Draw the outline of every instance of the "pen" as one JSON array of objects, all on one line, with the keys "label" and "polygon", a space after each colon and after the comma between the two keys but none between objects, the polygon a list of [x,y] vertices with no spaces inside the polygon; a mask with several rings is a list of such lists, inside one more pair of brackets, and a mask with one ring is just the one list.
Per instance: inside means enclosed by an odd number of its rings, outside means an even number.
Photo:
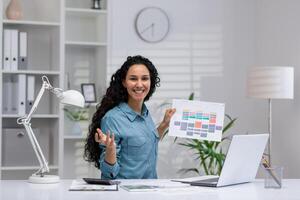
[{"label": "pen", "polygon": [[270,167],[271,167],[269,163],[265,157],[263,155],[262,160],[262,164],[263,166],[268,172],[279,186],[281,187],[281,183],[277,176],[276,175]]}]

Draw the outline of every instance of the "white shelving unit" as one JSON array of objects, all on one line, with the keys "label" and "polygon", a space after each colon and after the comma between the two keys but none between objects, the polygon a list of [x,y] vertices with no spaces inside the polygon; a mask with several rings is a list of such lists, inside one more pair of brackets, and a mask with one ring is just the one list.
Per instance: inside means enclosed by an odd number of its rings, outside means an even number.
[{"label": "white shelving unit", "polygon": [[[65,17],[65,41],[64,45],[65,51],[65,60],[66,86],[72,89],[81,90],[81,83],[94,83],[96,87],[97,100],[103,92],[106,85],[107,51],[108,43],[107,37],[108,27],[108,7],[106,1],[101,1],[102,5],[102,10],[96,10],[90,9],[90,2],[82,0],[66,0],[65,3],[64,13]],[[64,178],[75,178],[86,176],[91,176],[96,170],[83,160],[83,149],[87,132],[82,133],[82,135],[72,132],[72,128],[70,128],[70,121],[65,115],[65,128],[63,140],[64,158],[62,164]],[[95,103],[87,105],[91,117],[92,113],[95,112]]]},{"label": "white shelving unit", "polygon": [[104,47],[108,44],[107,43],[99,42],[90,42],[74,41],[66,41],[65,44],[71,46],[75,46],[90,47]]},{"label": "white shelving unit", "polygon": [[[35,94],[36,96],[42,84],[41,75],[47,75],[51,83],[56,87],[63,87],[62,76],[64,67],[61,63],[62,57],[62,50],[60,46],[62,42],[61,34],[63,25],[61,18],[62,2],[59,0],[54,0],[50,1],[44,0],[35,1],[27,0],[22,1],[23,13],[23,20],[8,20],[5,15],[5,10],[10,0],[5,0],[0,2],[0,20],[2,24],[0,30],[1,41],[0,39],[1,49],[0,57],[1,62],[0,77],[0,88],[1,94],[0,103],[1,107],[0,112],[0,125],[1,129],[0,140],[0,175],[1,179],[27,179],[32,173],[38,169],[37,162],[24,164],[24,160],[32,160],[37,161],[36,157],[33,152],[16,161],[12,161],[14,157],[22,152],[32,148],[27,137],[18,138],[17,135],[5,132],[4,130],[24,128],[16,123],[17,118],[21,116],[16,113],[4,113],[2,106],[3,100],[8,95],[4,93],[6,86],[3,80],[12,79],[20,74],[31,75],[35,76]],[[44,141],[42,147],[49,163],[52,174],[60,174],[59,163],[59,140],[63,124],[60,122],[63,117],[63,113],[56,98],[48,92],[46,92],[35,114],[32,118],[32,127],[39,132],[38,139]],[[3,43],[3,29],[15,29],[19,31],[27,32],[28,51],[28,64],[26,69],[18,70],[3,70]],[[25,146],[15,145],[14,152],[8,151],[6,143],[13,146],[16,141]],[[19,93],[11,87],[13,93]]]},{"label": "white shelving unit", "polygon": [[22,20],[16,21],[18,20],[3,20],[3,24],[9,24],[24,25],[41,26],[58,27],[60,26],[60,24],[55,22],[39,21],[34,21]]},{"label": "white shelving unit", "polygon": [[[2,24],[0,27],[0,37],[3,38],[3,29],[15,29],[26,32],[28,37],[28,65],[26,69],[13,70],[3,70],[3,41],[1,38],[0,59],[1,63],[0,74],[0,89],[2,98],[0,98],[0,106],[2,104],[6,94],[4,94],[4,80],[13,78],[20,74],[31,75],[35,76],[35,97],[42,85],[41,76],[46,75],[54,87],[59,87],[65,89],[75,89],[81,91],[81,83],[94,83],[96,87],[97,100],[106,88],[106,74],[108,51],[108,9],[107,0],[102,0],[102,10],[94,10],[90,8],[91,1],[81,0],[41,0],[37,1],[27,0],[22,0],[23,14],[23,20],[10,20],[6,18],[5,13],[9,0],[0,1],[0,20]],[[94,167],[87,164],[83,159],[83,147],[85,139],[85,134],[80,134],[74,132],[74,122],[70,122],[66,116],[64,111],[64,107],[60,104],[55,96],[46,91],[31,121],[33,127],[39,130],[40,139],[48,144],[41,147],[47,149],[47,158],[50,168],[50,174],[57,174],[62,178],[75,178],[100,173]],[[20,117],[17,113],[5,113],[1,107],[0,112],[0,126],[1,130],[0,139],[0,179],[27,179],[32,173],[38,169],[37,162],[30,165],[22,163],[22,159],[13,165],[6,164],[7,160],[15,154],[7,151],[4,144],[8,142],[6,137],[3,136],[4,130],[8,129],[23,128],[16,123],[17,118]],[[86,105],[91,115],[95,110],[96,103]],[[25,159],[37,159],[33,153],[28,155]],[[15,136],[9,136],[13,146]],[[17,149],[18,152],[24,149]],[[30,144],[28,148],[32,148]]]},{"label": "white shelving unit", "polygon": [[59,71],[55,71],[39,70],[20,70],[14,71],[2,70],[2,73],[5,74],[24,74],[39,75],[45,75],[49,76],[54,75],[59,75],[60,73]]},{"label": "white shelving unit", "polygon": [[85,140],[85,137],[81,136],[82,135],[77,136],[73,135],[65,135],[64,138],[66,140]]},{"label": "white shelving unit", "polygon": [[82,17],[96,17],[101,14],[106,15],[107,15],[107,11],[105,10],[96,10],[84,8],[66,8],[65,10],[68,15],[72,15]]}]

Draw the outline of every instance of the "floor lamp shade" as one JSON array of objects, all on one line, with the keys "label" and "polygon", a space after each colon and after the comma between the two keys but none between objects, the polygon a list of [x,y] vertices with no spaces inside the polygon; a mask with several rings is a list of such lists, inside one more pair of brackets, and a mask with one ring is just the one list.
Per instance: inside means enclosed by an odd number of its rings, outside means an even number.
[{"label": "floor lamp shade", "polygon": [[265,66],[263,67],[257,67],[251,68],[248,74],[247,94],[250,97],[265,99],[293,99],[294,95],[294,86],[293,88],[294,80],[294,71],[293,67],[283,66]]},{"label": "floor lamp shade", "polygon": [[268,127],[269,134],[268,151],[269,163],[271,166],[271,160],[272,126],[272,99],[293,99],[294,95],[294,71],[293,67],[285,66],[264,66],[262,67],[257,67],[251,68],[248,74],[247,85],[247,95],[250,97],[262,99],[268,99],[269,104]]}]

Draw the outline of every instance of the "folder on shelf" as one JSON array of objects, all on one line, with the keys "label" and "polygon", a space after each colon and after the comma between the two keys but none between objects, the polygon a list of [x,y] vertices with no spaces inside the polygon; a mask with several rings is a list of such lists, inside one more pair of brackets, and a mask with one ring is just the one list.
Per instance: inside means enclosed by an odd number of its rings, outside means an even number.
[{"label": "folder on shelf", "polygon": [[19,97],[18,92],[18,76],[11,76],[11,85],[12,89],[11,100],[11,110],[10,114],[17,114],[18,112],[18,95]]},{"label": "folder on shelf", "polygon": [[9,29],[4,29],[3,34],[3,46],[4,44],[3,51],[3,69],[6,70],[10,70],[11,62],[10,64],[11,60],[11,30]]},{"label": "folder on shelf", "polygon": [[11,32],[11,70],[17,70],[18,68],[18,44],[19,40],[18,39],[18,30],[14,29],[12,29]]},{"label": "folder on shelf", "polygon": [[24,74],[19,74],[18,77],[18,115],[21,116],[25,115],[26,113],[26,108],[25,104],[26,100],[26,75]]},{"label": "folder on shelf", "polygon": [[3,79],[3,94],[6,94],[2,96],[3,104],[1,105],[3,105],[2,109],[4,114],[11,114],[13,112],[12,109],[13,87],[12,88],[13,83],[10,76],[4,76]]},{"label": "folder on shelf", "polygon": [[35,76],[29,75],[27,77],[27,92],[26,109],[26,113],[30,113],[29,112],[31,109],[34,102],[35,92]]},{"label": "folder on shelf", "polygon": [[19,69],[26,69],[27,67],[28,58],[27,57],[27,32],[19,32],[19,56],[18,63]]}]

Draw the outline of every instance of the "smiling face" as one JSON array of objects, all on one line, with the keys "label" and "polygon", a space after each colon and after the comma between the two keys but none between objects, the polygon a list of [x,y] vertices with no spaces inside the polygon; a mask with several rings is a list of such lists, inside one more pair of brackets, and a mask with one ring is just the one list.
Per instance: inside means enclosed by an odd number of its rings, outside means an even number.
[{"label": "smiling face", "polygon": [[150,75],[150,73],[146,66],[142,64],[133,64],[128,70],[125,80],[123,80],[123,86],[127,89],[128,95],[128,102],[142,104],[145,98],[149,92],[151,84]]}]

